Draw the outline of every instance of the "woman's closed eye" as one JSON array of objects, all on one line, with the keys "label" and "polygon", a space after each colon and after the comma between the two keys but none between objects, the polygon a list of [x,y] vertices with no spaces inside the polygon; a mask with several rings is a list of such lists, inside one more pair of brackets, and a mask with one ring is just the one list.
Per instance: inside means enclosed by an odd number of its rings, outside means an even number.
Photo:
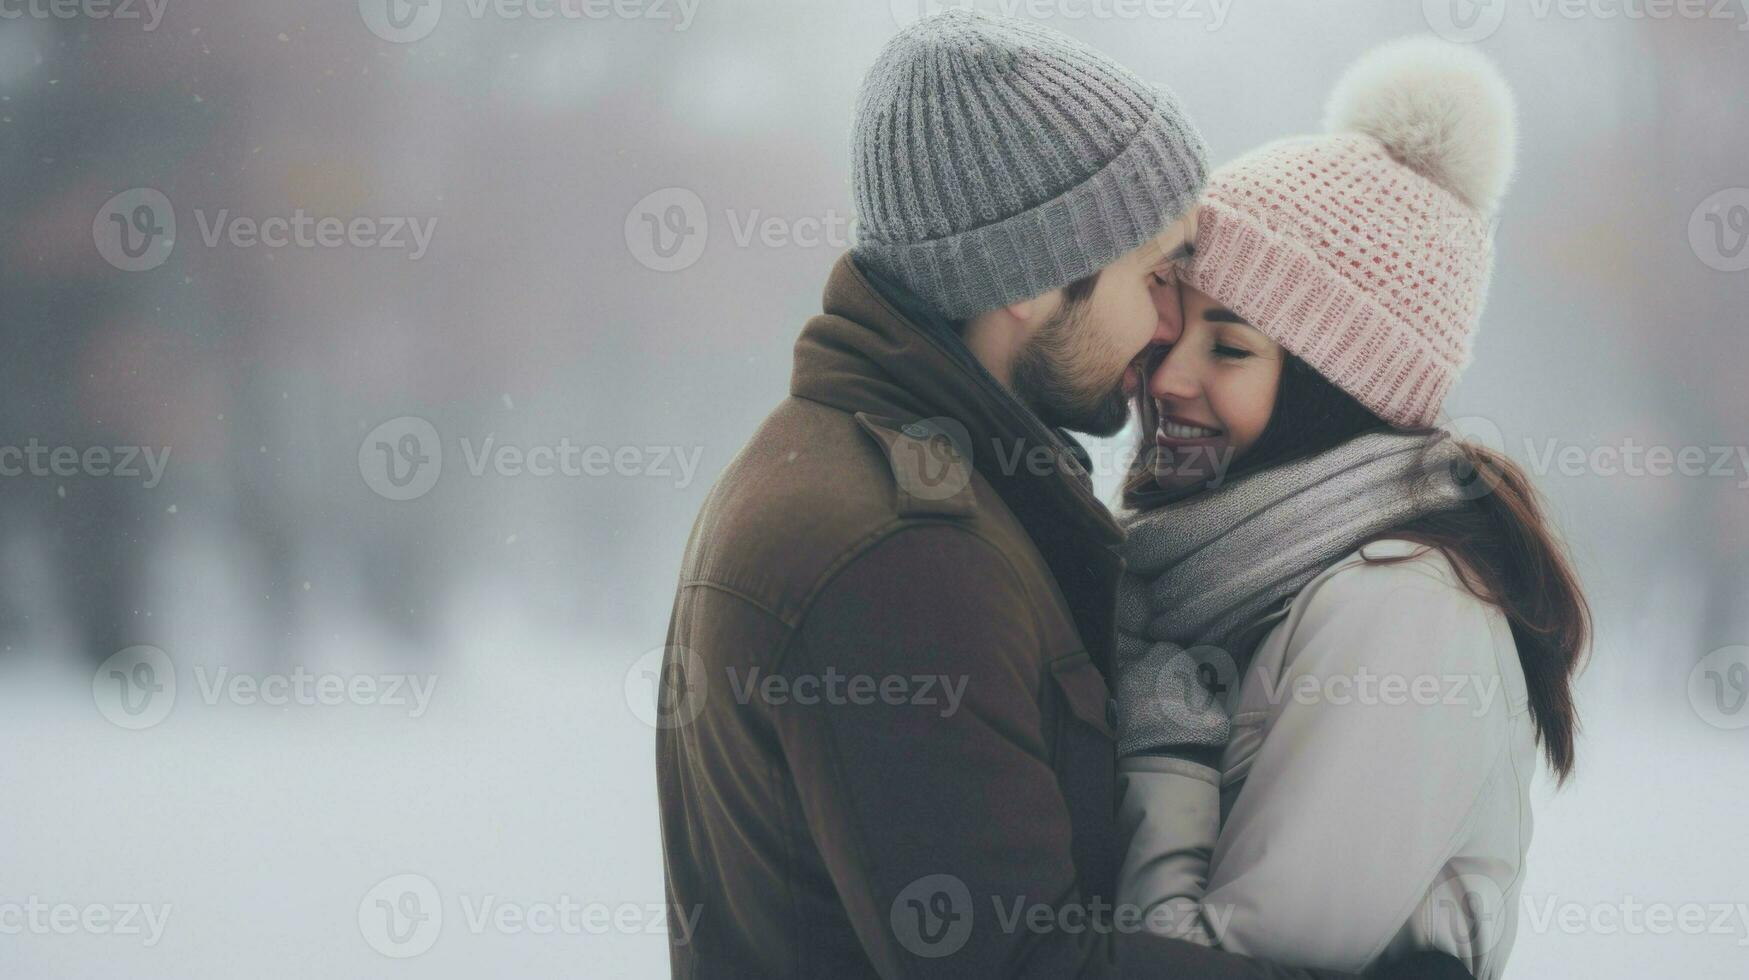
[{"label": "woman's closed eye", "polygon": [[[1156,371],[1176,345],[1158,342],[1149,345],[1138,359],[1144,372],[1149,375]],[[1232,361],[1241,361],[1256,356],[1255,352],[1241,347],[1217,343],[1211,349],[1213,356],[1220,359]]]},{"label": "woman's closed eye", "polygon": [[[1233,345],[1217,343],[1211,349],[1214,357],[1230,360],[1242,360],[1256,356],[1254,351]],[[1145,355],[1147,362],[1155,367],[1170,353],[1174,345],[1169,343],[1157,343],[1150,346]]]}]

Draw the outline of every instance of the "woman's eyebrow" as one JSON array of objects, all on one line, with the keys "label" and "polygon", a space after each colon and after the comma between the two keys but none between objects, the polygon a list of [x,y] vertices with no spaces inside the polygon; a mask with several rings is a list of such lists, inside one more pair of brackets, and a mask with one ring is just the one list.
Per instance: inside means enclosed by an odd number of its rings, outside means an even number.
[{"label": "woman's eyebrow", "polygon": [[1231,310],[1223,307],[1213,307],[1203,313],[1202,318],[1211,322],[1232,323],[1247,326],[1252,326],[1249,322]]}]

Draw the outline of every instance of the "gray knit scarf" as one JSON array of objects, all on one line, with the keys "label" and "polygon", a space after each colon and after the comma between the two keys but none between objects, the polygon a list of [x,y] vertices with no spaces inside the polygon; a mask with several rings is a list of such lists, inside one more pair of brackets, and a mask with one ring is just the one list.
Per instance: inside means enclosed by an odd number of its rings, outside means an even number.
[{"label": "gray knit scarf", "polygon": [[1178,504],[1125,515],[1127,567],[1118,594],[1118,691],[1120,756],[1189,747],[1220,748],[1231,734],[1228,713],[1263,627],[1275,620],[1309,581],[1371,537],[1430,513],[1455,509],[1473,494],[1464,478],[1466,456],[1446,432],[1427,433],[1382,432],[1363,435],[1323,453],[1258,472]]}]

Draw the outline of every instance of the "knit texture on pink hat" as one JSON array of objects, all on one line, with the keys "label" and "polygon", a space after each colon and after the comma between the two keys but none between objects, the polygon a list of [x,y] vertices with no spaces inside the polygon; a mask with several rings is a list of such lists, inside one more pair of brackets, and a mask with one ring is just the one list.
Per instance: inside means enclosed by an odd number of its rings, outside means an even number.
[{"label": "knit texture on pink hat", "polygon": [[1292,139],[1265,146],[1214,172],[1198,213],[1195,257],[1184,277],[1189,284],[1234,311],[1395,427],[1411,428],[1435,425],[1447,393],[1467,365],[1492,267],[1491,215],[1510,175],[1515,127],[1510,93],[1490,63],[1470,48],[1412,39],[1383,47],[1357,64],[1339,86],[1330,106],[1331,135]]}]

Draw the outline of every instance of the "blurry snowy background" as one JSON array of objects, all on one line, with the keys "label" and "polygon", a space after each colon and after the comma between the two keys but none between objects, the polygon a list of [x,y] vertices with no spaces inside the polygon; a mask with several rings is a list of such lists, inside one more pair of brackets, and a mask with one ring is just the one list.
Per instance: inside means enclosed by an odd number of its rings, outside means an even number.
[{"label": "blurry snowy background", "polygon": [[[792,342],[848,238],[847,139],[856,83],[883,41],[934,2],[666,0],[335,0],[326,4],[156,0],[0,0],[0,861],[0,976],[666,976],[651,727],[640,717],[690,521],[716,475],[786,388]],[[1344,65],[1378,41],[1433,29],[1479,45],[1503,65],[1523,103],[1522,170],[1499,227],[1499,267],[1474,366],[1448,406],[1462,428],[1533,467],[1576,554],[1599,620],[1596,653],[1579,687],[1586,730],[1575,781],[1542,794],[1511,976],[1740,978],[1749,964],[1749,706],[1749,384],[1749,122],[1749,15],[1739,3],[1191,0],[978,0],[1080,36],[1181,95],[1222,161],[1265,140],[1316,128],[1324,96]],[[1118,462],[1098,474],[1109,498]]]}]

